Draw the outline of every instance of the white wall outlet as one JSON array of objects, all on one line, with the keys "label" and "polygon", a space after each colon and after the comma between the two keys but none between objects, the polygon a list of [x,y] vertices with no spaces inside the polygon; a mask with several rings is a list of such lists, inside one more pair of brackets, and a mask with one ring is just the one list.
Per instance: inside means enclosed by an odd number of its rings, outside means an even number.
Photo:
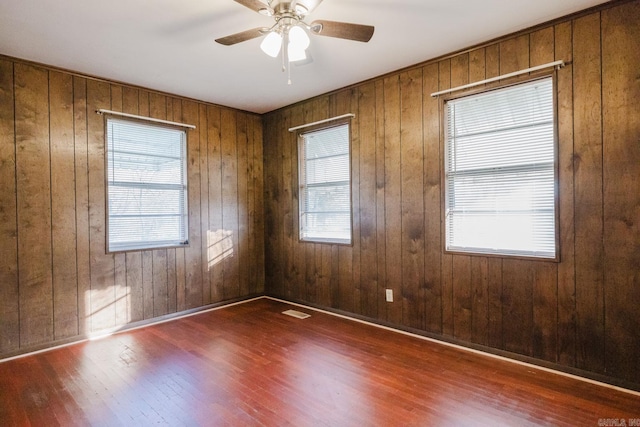
[{"label": "white wall outlet", "polygon": [[386,302],[393,302],[393,290],[391,289],[386,289]]}]

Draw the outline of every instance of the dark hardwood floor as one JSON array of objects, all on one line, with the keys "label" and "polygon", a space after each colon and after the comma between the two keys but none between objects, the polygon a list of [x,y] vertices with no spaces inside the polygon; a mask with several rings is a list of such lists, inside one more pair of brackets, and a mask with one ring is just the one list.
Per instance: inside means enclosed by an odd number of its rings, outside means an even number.
[{"label": "dark hardwood floor", "polygon": [[571,425],[596,426],[624,420],[627,426],[640,418],[640,396],[407,336],[310,310],[295,308],[313,315],[304,321],[280,314],[291,306],[265,298],[255,301],[6,362],[0,364],[0,426],[107,425],[323,425],[387,426],[426,425]]}]

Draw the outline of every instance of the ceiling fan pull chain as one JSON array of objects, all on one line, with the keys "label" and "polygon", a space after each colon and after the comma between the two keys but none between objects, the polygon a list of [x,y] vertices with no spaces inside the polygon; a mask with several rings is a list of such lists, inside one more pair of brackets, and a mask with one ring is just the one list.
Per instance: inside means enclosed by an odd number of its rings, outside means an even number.
[{"label": "ceiling fan pull chain", "polygon": [[[288,85],[292,85],[291,78],[291,64],[289,56],[288,48],[289,44],[289,29],[286,29],[284,33],[282,50],[283,66],[283,72],[287,69],[288,77]],[[286,60],[285,58],[286,55]]]},{"label": "ceiling fan pull chain", "polygon": [[286,54],[284,46],[284,40],[283,43],[283,48],[281,49],[282,53],[282,72],[284,73],[286,71],[285,56]]}]

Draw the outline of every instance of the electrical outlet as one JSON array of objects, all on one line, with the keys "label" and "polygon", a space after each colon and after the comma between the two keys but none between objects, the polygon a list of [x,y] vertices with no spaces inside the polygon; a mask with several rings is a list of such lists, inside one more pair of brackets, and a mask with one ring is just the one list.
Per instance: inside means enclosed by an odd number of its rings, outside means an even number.
[{"label": "electrical outlet", "polygon": [[391,289],[386,289],[386,302],[393,302],[393,290]]}]

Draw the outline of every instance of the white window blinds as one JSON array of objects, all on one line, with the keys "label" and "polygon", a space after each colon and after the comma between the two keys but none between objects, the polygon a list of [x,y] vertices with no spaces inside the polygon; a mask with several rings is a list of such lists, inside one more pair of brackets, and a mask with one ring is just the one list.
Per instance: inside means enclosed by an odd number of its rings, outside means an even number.
[{"label": "white window blinds", "polygon": [[452,251],[550,258],[556,258],[555,154],[555,129],[553,86],[552,77],[451,100],[446,103],[445,185],[446,201],[446,249]]},{"label": "white window blinds", "polygon": [[188,224],[186,168],[186,133],[180,129],[109,117],[106,122],[107,144],[107,175],[108,229],[107,250],[111,252],[184,245],[188,243],[187,231]]},{"label": "white window blinds", "polygon": [[347,123],[304,133],[300,135],[299,152],[300,219],[300,239],[304,241],[312,241],[351,244],[351,199],[349,126]]}]

